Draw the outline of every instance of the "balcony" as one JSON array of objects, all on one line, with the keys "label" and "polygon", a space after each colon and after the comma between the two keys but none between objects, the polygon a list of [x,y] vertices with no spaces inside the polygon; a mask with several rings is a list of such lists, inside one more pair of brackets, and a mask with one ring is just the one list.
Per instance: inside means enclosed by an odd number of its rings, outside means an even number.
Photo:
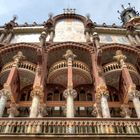
[{"label": "balcony", "polygon": [[138,119],[107,119],[87,118],[37,118],[16,118],[12,119],[8,118],[1,118],[0,121],[0,137],[2,137],[4,133],[5,136],[10,135],[14,136],[15,135],[26,135],[24,136],[39,135],[45,135],[55,137],[62,137],[66,135],[68,136],[75,135],[75,137],[79,137],[81,135],[83,136],[88,135],[92,137],[120,137],[125,136],[125,137],[129,136],[134,137],[140,137],[140,120]]},{"label": "balcony", "polygon": [[[28,61],[24,61],[20,63],[19,63],[18,67],[18,71],[20,79],[20,84],[21,86],[19,87],[23,88],[25,86],[32,84],[34,79],[36,69],[36,65]],[[13,63],[14,62],[10,62],[10,63],[5,64],[2,69],[0,75],[0,84],[3,85],[3,82],[4,84],[12,67]]]},{"label": "balcony", "polygon": [[[60,83],[65,87],[67,83],[67,62],[63,60],[64,61],[60,61],[51,66],[50,70],[49,71],[48,79],[48,83],[60,84]],[[73,78],[74,86],[76,86],[82,84],[91,84],[92,82],[92,80],[89,67],[84,63],[80,61],[74,61],[73,64]]]},{"label": "balcony", "polygon": [[[20,62],[18,66],[20,70],[21,69],[28,70],[28,71],[35,72],[36,69],[36,65],[32,63],[27,61],[23,61],[21,64]],[[2,73],[11,69],[13,64],[13,62],[11,62],[3,66],[1,73]]]},{"label": "balcony", "polygon": [[[104,73],[112,72],[113,71],[121,70],[121,66],[116,62],[112,62],[112,63],[107,64],[103,66],[103,69]],[[137,70],[132,64],[126,63],[128,70],[132,72],[137,73]]]}]

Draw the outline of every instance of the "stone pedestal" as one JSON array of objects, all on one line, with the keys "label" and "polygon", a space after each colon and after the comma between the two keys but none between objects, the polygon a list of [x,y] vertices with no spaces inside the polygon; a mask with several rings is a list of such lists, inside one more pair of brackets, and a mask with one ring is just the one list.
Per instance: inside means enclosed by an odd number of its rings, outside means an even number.
[{"label": "stone pedestal", "polygon": [[77,94],[76,90],[72,89],[66,89],[63,94],[64,94],[64,96],[66,99],[66,117],[69,118],[73,118],[74,116],[75,109],[74,108],[74,99],[77,95]]}]

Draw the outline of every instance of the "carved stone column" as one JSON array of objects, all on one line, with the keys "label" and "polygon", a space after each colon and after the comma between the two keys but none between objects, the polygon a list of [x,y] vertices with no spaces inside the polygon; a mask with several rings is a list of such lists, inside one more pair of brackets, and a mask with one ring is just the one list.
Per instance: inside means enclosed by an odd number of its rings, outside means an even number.
[{"label": "carved stone column", "polygon": [[30,108],[30,113],[29,117],[32,118],[38,117],[38,113],[40,108],[41,103],[43,102],[44,90],[44,78],[46,77],[43,77],[43,66],[42,64],[46,65],[43,63],[44,59],[43,61],[44,52],[44,48],[46,41],[47,33],[43,31],[41,34],[40,38],[39,36],[40,44],[40,45],[42,48],[41,47],[39,51],[38,49],[38,65],[37,65],[35,77],[33,86],[33,90],[31,91],[32,103],[31,107]]},{"label": "carved stone column", "polygon": [[140,91],[135,90],[130,92],[129,91],[129,96],[130,100],[132,100],[136,113],[138,118],[140,118],[140,100],[139,99],[140,95]]},{"label": "carved stone column", "polygon": [[0,103],[0,117],[2,117],[4,112],[5,107],[8,99],[10,98],[11,94],[8,90],[4,89],[0,90],[0,96],[1,94]]},{"label": "carved stone column", "polygon": [[73,118],[74,116],[74,99],[77,95],[76,89],[75,91],[73,88],[73,78],[72,67],[72,63],[75,57],[76,57],[71,50],[67,50],[65,55],[64,56],[67,61],[68,69],[67,85],[67,89],[65,90],[63,94],[67,101],[66,102],[66,117],[69,118]]},{"label": "carved stone column", "polygon": [[36,118],[37,117],[40,105],[40,99],[43,95],[43,93],[42,88],[41,90],[38,86],[38,88],[34,89],[31,91],[32,103],[30,110],[30,116],[28,117],[32,118]]},{"label": "carved stone column", "polygon": [[128,69],[127,68],[126,64],[125,63],[126,56],[122,54],[121,50],[117,50],[119,51],[116,51],[116,56],[114,57],[118,62],[121,66],[122,68],[122,75],[124,75],[124,80],[126,84],[127,90],[126,97],[125,95],[124,103],[127,103],[129,100],[130,99],[133,101],[134,107],[136,111],[138,118],[140,118],[140,107],[139,94],[140,96],[139,91],[136,90],[136,86],[133,82],[130,74]]},{"label": "carved stone column", "polygon": [[96,90],[96,99],[98,102],[98,99],[101,105],[102,113],[103,118],[110,118],[111,117],[110,114],[108,103],[107,99],[109,95],[109,93],[107,89],[106,85],[102,84],[103,85],[99,85]]},{"label": "carved stone column", "polygon": [[122,104],[121,107],[121,111],[122,109],[121,114],[122,116],[126,118],[130,118],[131,114],[131,112],[129,108],[129,105],[127,104]]},{"label": "carved stone column", "polygon": [[63,94],[66,99],[66,117],[69,118],[73,118],[74,116],[75,109],[74,106],[74,98],[76,98],[77,94],[76,90],[72,89],[66,89]]},{"label": "carved stone column", "polygon": [[7,111],[9,115],[9,118],[12,118],[18,115],[19,113],[19,111],[17,109],[17,105],[15,104],[10,104],[10,107]]},{"label": "carved stone column", "polygon": [[110,113],[108,104],[107,99],[108,95],[109,97],[109,92],[108,92],[106,84],[103,76],[102,73],[101,68],[100,70],[97,64],[97,57],[96,55],[98,54],[94,53],[92,55],[91,53],[92,65],[93,75],[94,79],[94,83],[96,94],[95,93],[96,98],[96,102],[99,102],[101,105],[102,112],[102,116],[105,118],[110,118]]}]

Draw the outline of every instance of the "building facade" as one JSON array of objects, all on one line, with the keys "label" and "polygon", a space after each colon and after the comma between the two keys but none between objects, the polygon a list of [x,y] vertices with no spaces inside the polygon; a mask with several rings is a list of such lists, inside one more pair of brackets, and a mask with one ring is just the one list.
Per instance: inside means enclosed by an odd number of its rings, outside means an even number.
[{"label": "building facade", "polygon": [[89,16],[85,17],[81,15],[76,14],[74,9],[65,9],[63,14],[55,16],[50,15],[48,20],[41,24],[35,22],[30,26],[27,22],[23,25],[18,25],[15,18],[0,28],[0,103],[0,139],[38,139],[111,139],[140,139],[140,18],[138,13],[130,5],[126,9],[122,6],[123,10],[120,14],[123,26],[111,25],[99,25],[92,21]]}]

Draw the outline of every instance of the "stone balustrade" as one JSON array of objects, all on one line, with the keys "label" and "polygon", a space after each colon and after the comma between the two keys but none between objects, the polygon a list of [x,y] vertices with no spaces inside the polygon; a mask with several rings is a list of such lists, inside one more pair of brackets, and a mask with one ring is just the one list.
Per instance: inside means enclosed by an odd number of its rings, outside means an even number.
[{"label": "stone balustrade", "polygon": [[[24,61],[20,63],[19,63],[18,67],[20,68],[18,69],[24,69],[29,70],[35,72],[36,70],[36,65],[28,61]],[[13,64],[13,62],[12,62],[5,64],[2,69],[1,73],[3,73],[3,72],[8,70],[12,68]]]},{"label": "stone balustrade", "polygon": [[[80,61],[77,61],[77,60],[73,62],[73,68],[75,68],[83,70],[87,72],[90,72],[90,70],[86,64]],[[60,61],[58,62],[53,65],[52,66],[49,71],[50,73],[56,70],[64,68],[67,68],[67,62],[65,61]]]},{"label": "stone balustrade", "polygon": [[[120,66],[117,62],[113,62],[108,64],[107,64],[103,66],[103,69],[104,73],[111,72],[112,71],[121,70],[121,64]],[[133,72],[137,73],[137,70],[132,64],[126,63],[127,67],[129,70],[129,71],[133,71]]]},{"label": "stone balustrade", "polygon": [[[138,119],[102,119],[92,118],[94,119],[88,118],[71,118],[73,119],[67,118],[37,118],[33,119],[29,118],[16,118],[12,119],[8,118],[1,118],[0,121],[0,135],[2,135],[4,133],[15,135],[26,134],[39,134],[44,135],[65,134],[79,134],[83,135],[87,134],[96,135],[100,134],[109,135],[140,135],[140,120]],[[68,131],[71,129],[72,129],[72,131]]]}]

